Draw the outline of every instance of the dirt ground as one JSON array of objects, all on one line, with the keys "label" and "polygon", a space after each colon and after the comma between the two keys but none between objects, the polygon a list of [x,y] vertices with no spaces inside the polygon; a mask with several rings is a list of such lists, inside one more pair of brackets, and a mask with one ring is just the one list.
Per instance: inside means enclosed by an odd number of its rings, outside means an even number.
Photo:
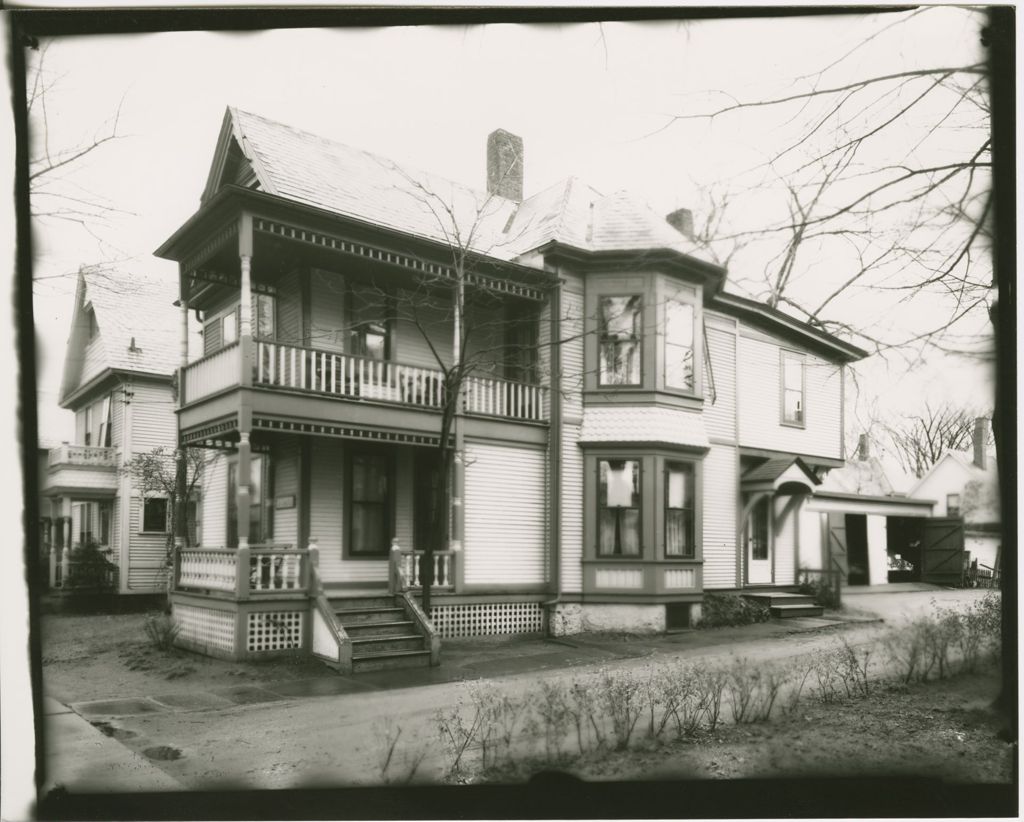
[{"label": "dirt ground", "polygon": [[152,646],[144,631],[145,615],[136,613],[107,615],[47,614],[40,619],[43,681],[45,693],[63,702],[155,693],[184,693],[248,683],[310,678],[323,675],[329,670],[313,660],[269,661],[242,664],[214,659],[182,650],[162,651]]},{"label": "dirt ground", "polygon": [[695,741],[677,742],[655,749],[630,751],[575,765],[568,770],[586,780],[670,780],[683,778],[716,779],[795,777],[925,776],[966,783],[1006,783],[1014,779],[1016,747],[1000,739],[1001,720],[991,708],[1001,683],[994,671],[919,684],[900,690],[881,690],[867,699],[829,705],[804,702],[794,717],[776,718],[768,723],[721,726],[713,735]]}]

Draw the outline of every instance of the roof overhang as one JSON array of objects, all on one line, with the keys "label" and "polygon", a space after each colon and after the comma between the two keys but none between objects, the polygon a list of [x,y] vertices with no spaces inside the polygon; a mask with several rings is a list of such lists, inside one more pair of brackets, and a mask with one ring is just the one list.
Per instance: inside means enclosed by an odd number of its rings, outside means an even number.
[{"label": "roof overhang", "polygon": [[[450,261],[453,247],[442,242],[326,210],[277,195],[233,185],[226,185],[211,197],[154,252],[157,257],[180,262],[210,237],[210,233],[244,214],[286,221],[300,216],[304,225],[349,235],[356,239],[388,243],[442,262]],[[466,258],[473,270],[491,276],[504,276],[538,287],[556,287],[558,276],[546,270],[470,251]]]},{"label": "roof overhang", "polygon": [[668,247],[661,248],[608,250],[593,250],[583,249],[553,239],[534,250],[549,259],[585,266],[591,270],[621,269],[626,266],[632,269],[657,268],[666,269],[678,274],[699,279],[709,292],[716,293],[724,286],[727,272],[724,268],[693,257]]},{"label": "roof overhang", "polygon": [[842,362],[854,362],[869,356],[869,352],[764,304],[724,292],[713,295],[709,307],[727,314],[742,318],[753,326],[762,328],[798,342],[815,351]]},{"label": "roof overhang", "polygon": [[780,458],[748,471],[746,476],[741,477],[741,490],[749,493],[766,492],[775,495],[790,495],[798,493],[812,494],[821,481],[800,457],[793,457],[788,460]]}]

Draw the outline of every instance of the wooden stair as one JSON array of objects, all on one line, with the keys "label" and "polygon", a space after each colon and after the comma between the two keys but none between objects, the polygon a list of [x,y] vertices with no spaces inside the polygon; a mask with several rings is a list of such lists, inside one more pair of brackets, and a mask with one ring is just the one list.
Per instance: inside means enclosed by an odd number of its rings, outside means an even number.
[{"label": "wooden stair", "polygon": [[759,602],[768,606],[773,619],[780,619],[802,617],[819,617],[823,615],[824,609],[820,606],[815,604],[813,596],[781,591],[770,591],[752,591],[744,592],[743,597]]},{"label": "wooden stair", "polygon": [[355,594],[328,592],[328,598],[336,618],[352,641],[353,651],[352,662],[353,673],[409,667],[429,667],[430,653],[428,641],[406,610],[401,598],[383,594]]}]

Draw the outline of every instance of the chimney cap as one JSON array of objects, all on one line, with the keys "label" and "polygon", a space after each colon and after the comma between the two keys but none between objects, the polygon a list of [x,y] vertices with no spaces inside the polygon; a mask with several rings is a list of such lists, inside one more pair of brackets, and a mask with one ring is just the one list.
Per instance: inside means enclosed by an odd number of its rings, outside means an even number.
[{"label": "chimney cap", "polygon": [[523,199],[524,152],[522,137],[500,128],[489,133],[487,140],[487,194],[495,195],[519,202]]},{"label": "chimney cap", "polygon": [[692,240],[694,236],[693,215],[692,210],[687,208],[679,208],[667,214],[665,218],[668,223],[674,228],[689,239]]}]

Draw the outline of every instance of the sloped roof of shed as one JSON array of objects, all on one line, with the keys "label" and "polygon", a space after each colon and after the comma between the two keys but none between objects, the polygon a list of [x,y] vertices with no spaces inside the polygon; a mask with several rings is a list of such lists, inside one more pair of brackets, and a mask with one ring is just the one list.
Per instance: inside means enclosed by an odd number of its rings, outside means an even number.
[{"label": "sloped roof of shed", "polygon": [[794,464],[798,466],[816,486],[821,483],[813,472],[800,457],[784,456],[782,457],[774,457],[744,473],[741,478],[741,482],[773,482],[783,475]]},{"label": "sloped roof of shed", "polygon": [[[571,176],[520,203],[395,163],[390,159],[303,131],[230,106],[222,130],[222,142],[232,137],[251,165],[261,190],[300,203],[437,241],[451,242],[446,234],[458,230],[461,241],[478,252],[509,261],[552,240],[586,251],[629,251],[668,249],[709,262],[694,244],[635,196],[621,190],[608,196]],[[218,187],[216,158],[206,190],[207,197]]]}]

